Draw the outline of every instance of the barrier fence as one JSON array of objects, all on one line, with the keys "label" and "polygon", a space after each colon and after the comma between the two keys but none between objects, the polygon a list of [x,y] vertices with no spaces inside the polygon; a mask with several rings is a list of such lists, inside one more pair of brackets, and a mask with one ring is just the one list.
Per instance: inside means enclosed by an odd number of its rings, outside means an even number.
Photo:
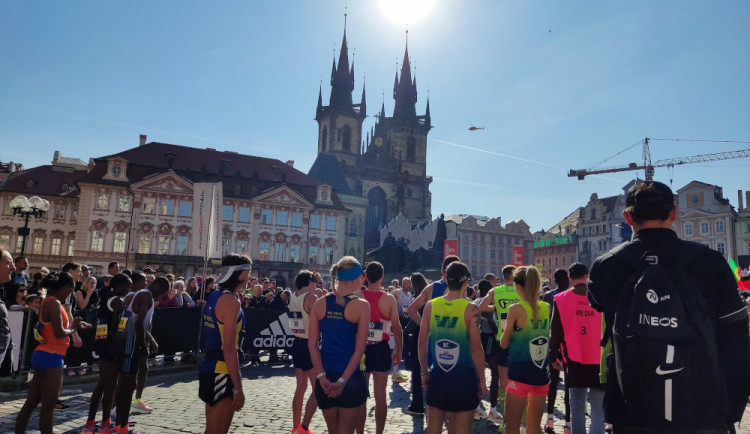
[{"label": "barrier fence", "polygon": [[[159,346],[158,355],[172,355],[176,353],[197,353],[202,351],[205,336],[201,335],[199,344],[199,333],[202,317],[202,307],[192,308],[168,308],[156,309],[153,316],[151,333]],[[291,349],[294,336],[289,326],[289,319],[285,310],[262,309],[243,309],[245,317],[245,327],[242,336],[242,349],[246,356],[256,356],[273,349],[282,350]],[[11,311],[9,317],[12,339],[14,347],[11,353],[11,368],[13,373],[26,372],[30,369],[31,354],[37,345],[32,333],[27,333],[36,324],[37,318],[35,313]],[[66,366],[94,363],[93,342],[94,329],[79,332],[83,342],[83,347],[77,350],[71,346],[65,358]],[[11,371],[3,373],[8,376]]]}]

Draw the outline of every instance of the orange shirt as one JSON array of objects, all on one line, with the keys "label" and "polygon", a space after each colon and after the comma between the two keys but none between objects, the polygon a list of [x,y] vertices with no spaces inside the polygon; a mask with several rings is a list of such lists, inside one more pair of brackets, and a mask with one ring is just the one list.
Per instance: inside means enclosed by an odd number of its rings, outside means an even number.
[{"label": "orange shirt", "polygon": [[[55,335],[51,322],[42,322],[42,314],[44,303],[53,297],[48,297],[43,300],[40,306],[40,315],[39,322],[34,329],[34,334],[39,344],[36,348],[36,351],[42,351],[54,354],[65,356],[70,343],[68,335],[58,339]],[[62,328],[69,328],[67,311],[61,306],[60,312],[62,316]]]}]

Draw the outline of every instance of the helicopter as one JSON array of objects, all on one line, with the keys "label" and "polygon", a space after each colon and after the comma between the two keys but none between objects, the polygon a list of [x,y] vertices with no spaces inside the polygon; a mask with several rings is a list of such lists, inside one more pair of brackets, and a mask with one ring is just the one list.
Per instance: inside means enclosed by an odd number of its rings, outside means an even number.
[{"label": "helicopter", "polygon": [[483,130],[486,128],[483,126],[477,126],[472,125],[467,129],[470,131]]}]

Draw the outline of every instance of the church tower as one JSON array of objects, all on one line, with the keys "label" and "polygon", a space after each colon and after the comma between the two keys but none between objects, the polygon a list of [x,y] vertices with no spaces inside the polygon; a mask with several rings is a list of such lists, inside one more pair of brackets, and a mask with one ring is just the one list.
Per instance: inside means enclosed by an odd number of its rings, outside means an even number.
[{"label": "church tower", "polygon": [[346,34],[346,14],[345,16],[344,33],[337,64],[334,56],[330,80],[331,90],[328,106],[324,106],[322,96],[322,85],[319,91],[315,120],[318,124],[318,152],[333,155],[338,161],[342,161],[349,166],[355,165],[361,152],[362,134],[362,124],[366,116],[365,90],[363,86],[360,104],[354,104],[352,95],[354,88],[354,65],[349,66],[348,49]]}]

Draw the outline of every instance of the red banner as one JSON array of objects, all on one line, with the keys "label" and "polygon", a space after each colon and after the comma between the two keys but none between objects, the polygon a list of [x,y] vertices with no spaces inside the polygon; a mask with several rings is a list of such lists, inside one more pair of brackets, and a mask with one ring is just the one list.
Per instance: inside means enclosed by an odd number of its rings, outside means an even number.
[{"label": "red banner", "polygon": [[513,258],[512,264],[515,266],[523,266],[524,264],[524,247],[522,246],[513,246]]},{"label": "red banner", "polygon": [[448,256],[449,255],[458,255],[458,240],[444,240],[444,258]]}]

